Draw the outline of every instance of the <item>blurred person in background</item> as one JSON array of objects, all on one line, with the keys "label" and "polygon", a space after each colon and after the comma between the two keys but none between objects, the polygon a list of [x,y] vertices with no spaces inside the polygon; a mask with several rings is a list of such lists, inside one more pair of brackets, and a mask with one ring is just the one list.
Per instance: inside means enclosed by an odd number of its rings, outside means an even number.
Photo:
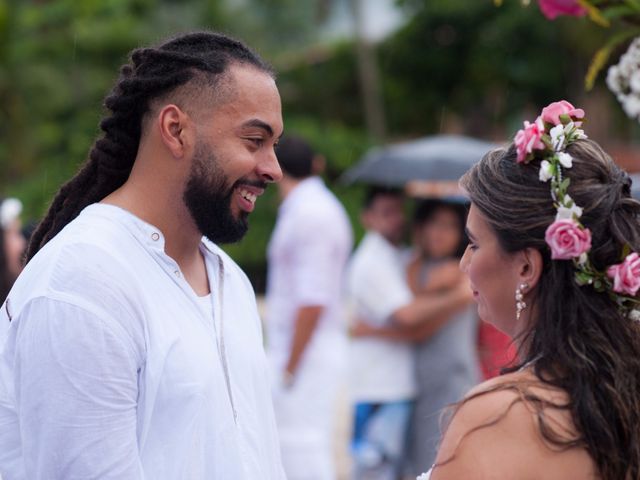
[{"label": "blurred person in background", "polygon": [[[441,414],[446,407],[460,399],[467,391],[481,380],[481,376],[476,344],[479,321],[475,309],[471,308],[471,295],[460,300],[459,309],[442,327],[427,338],[418,338],[416,345],[415,367],[417,383],[417,393],[412,421],[409,451],[412,465],[416,473],[424,472],[433,464],[437,451],[437,445],[441,435]],[[459,267],[459,261],[467,245],[467,239],[464,230],[467,209],[464,204],[434,199],[420,201],[416,207],[413,222],[414,255],[407,267],[409,284],[415,296],[444,294],[468,285],[468,279]]]},{"label": "blurred person in background", "polygon": [[20,216],[22,209],[22,204],[17,198],[8,198],[0,200],[0,300],[4,302],[14,282],[22,270],[24,257],[26,246],[26,240],[21,229],[22,226]]},{"label": "blurred person in background", "polygon": [[283,174],[278,189],[282,201],[268,249],[267,314],[268,353],[273,380],[273,398],[285,471],[289,480],[335,480],[336,476],[333,460],[333,447],[336,398],[345,371],[347,339],[342,300],[344,269],[353,245],[352,229],[344,207],[325,185],[319,175],[324,167],[324,159],[313,151],[306,141],[296,136],[285,136],[279,143],[276,152]]},{"label": "blurred person in background", "polygon": [[[372,187],[367,193],[362,214],[362,222],[367,232],[352,257],[348,270],[348,301],[354,321],[350,353],[350,385],[354,411],[354,424],[352,446],[354,465],[353,478],[359,480],[394,480],[400,477],[406,458],[406,438],[414,400],[418,390],[415,374],[414,348],[406,339],[411,336],[426,338],[440,329],[470,296],[469,285],[461,282],[460,286],[443,293],[415,296],[407,281],[402,243],[405,232],[404,197],[401,191],[383,187]],[[382,334],[373,333],[382,330]]]}]

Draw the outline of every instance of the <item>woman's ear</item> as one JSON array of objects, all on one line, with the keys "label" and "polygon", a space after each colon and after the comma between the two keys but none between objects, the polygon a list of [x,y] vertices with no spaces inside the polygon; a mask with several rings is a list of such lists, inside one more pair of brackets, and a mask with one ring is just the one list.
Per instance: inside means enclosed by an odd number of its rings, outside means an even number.
[{"label": "woman's ear", "polygon": [[543,262],[542,254],[537,249],[529,247],[519,252],[519,284],[527,284],[529,290],[534,289],[537,285],[542,274]]}]

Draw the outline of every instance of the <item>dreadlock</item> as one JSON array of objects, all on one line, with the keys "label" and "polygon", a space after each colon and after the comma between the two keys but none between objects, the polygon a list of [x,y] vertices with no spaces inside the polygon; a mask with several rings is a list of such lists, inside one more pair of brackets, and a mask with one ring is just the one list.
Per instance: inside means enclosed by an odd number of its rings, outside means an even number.
[{"label": "dreadlock", "polygon": [[204,77],[208,87],[213,88],[231,63],[249,64],[260,70],[273,75],[271,68],[244,44],[221,34],[209,32],[195,32],[176,37],[155,48],[140,48],[132,51],[129,63],[121,66],[119,78],[103,105],[112,113],[99,122],[104,135],[94,143],[87,160],[74,177],[61,187],[55,196],[45,216],[33,234],[27,250],[26,258],[27,262],[87,206],[101,200],[124,184],[131,172],[141,138],[143,120],[153,100],[173,91],[198,77]]}]

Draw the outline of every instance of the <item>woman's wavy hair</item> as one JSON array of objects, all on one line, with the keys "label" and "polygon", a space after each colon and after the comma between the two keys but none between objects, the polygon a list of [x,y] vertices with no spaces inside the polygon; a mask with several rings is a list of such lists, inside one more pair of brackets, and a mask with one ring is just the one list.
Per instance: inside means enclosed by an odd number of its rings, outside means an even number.
[{"label": "woman's wavy hair", "polygon": [[[516,163],[516,150],[512,144],[508,149],[500,149],[489,153],[462,178],[461,183],[468,193],[472,202],[487,220],[505,252],[516,252],[526,248],[536,248],[543,256],[543,269],[531,303],[536,316],[518,341],[521,346],[520,363],[506,371],[515,371],[529,362],[541,383],[566,391],[569,399],[565,405],[549,404],[513,385],[503,387],[520,392],[522,401],[528,401],[538,409],[540,431],[546,441],[558,448],[584,447],[592,457],[604,480],[640,479],[640,324],[622,315],[607,293],[599,293],[589,286],[579,286],[574,280],[575,269],[571,261],[551,260],[550,251],[544,240],[546,228],[554,221],[556,213],[550,194],[549,184],[538,179],[539,160],[526,165]],[[593,140],[578,140],[566,149],[573,158],[573,167],[564,172],[571,182],[568,193],[585,210],[580,220],[592,232],[592,248],[589,254],[593,265],[600,270],[619,262],[625,245],[640,252],[640,203],[630,196],[631,180]],[[547,406],[569,410],[577,432],[574,438],[558,434],[545,422],[542,410]]]},{"label": "woman's wavy hair", "polygon": [[110,114],[101,120],[100,127],[104,135],[95,142],[85,163],[74,177],[60,188],[53,200],[47,213],[33,234],[27,250],[26,258],[27,262],[87,206],[101,200],[124,184],[130,174],[137,152],[143,128],[144,117],[150,110],[154,101],[172,94],[181,87],[193,84],[192,95],[198,95],[208,90],[213,98],[224,74],[232,63],[247,64],[273,76],[273,71],[259,56],[242,43],[227,36],[211,32],[195,32],[176,37],[156,47],[137,49],[131,52],[130,62],[121,67],[120,76],[104,103]]}]

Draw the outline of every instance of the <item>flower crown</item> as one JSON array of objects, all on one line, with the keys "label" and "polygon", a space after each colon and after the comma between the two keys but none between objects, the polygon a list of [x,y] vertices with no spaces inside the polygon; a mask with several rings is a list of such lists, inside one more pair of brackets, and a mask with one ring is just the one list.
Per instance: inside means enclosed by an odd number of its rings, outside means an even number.
[{"label": "flower crown", "polygon": [[587,138],[581,127],[585,116],[583,110],[575,108],[571,103],[564,100],[552,103],[543,109],[539,117],[532,123],[524,121],[524,128],[517,132],[514,141],[517,153],[517,162],[525,165],[535,159],[540,159],[539,179],[543,182],[550,182],[552,200],[557,212],[554,222],[546,229],[545,240],[551,251],[551,259],[556,260],[572,260],[576,270],[575,279],[579,285],[591,285],[597,292],[608,292],[612,300],[616,302],[623,314],[634,320],[640,321],[640,300],[637,296],[640,285],[640,256],[635,252],[631,252],[628,244],[623,248],[621,263],[610,266],[603,272],[596,270],[590,261],[589,254],[591,247],[591,232],[580,221],[583,211],[567,193],[570,182],[570,178],[563,178],[563,170],[572,168],[573,157],[565,150],[570,145],[578,140]]}]

